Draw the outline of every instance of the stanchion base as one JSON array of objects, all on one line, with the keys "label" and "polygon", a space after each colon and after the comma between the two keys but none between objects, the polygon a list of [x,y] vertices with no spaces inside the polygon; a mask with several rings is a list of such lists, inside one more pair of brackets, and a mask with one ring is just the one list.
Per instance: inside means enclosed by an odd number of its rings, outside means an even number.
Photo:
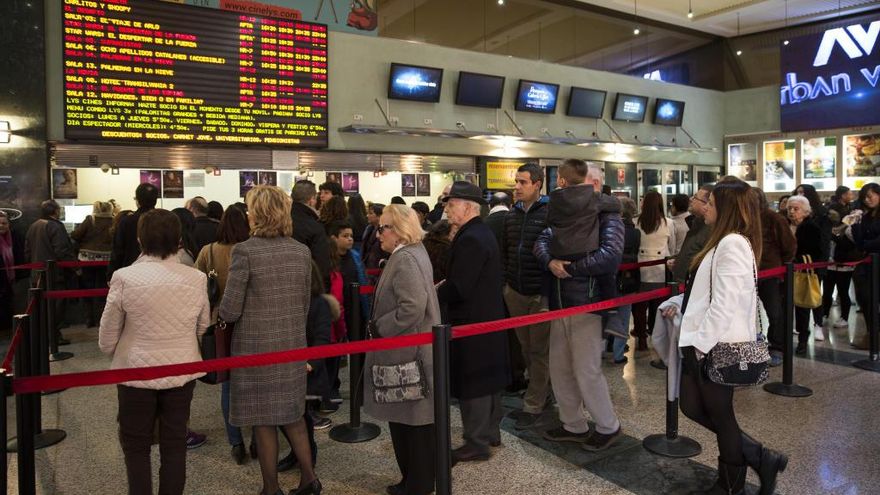
[{"label": "stanchion base", "polygon": [[795,384],[787,384],[780,382],[774,382],[763,385],[764,390],[770,393],[788,397],[808,397],[812,395],[813,391],[806,387]]},{"label": "stanchion base", "polygon": [[875,360],[867,359],[858,361],[851,363],[856,367],[865,370],[876,372],[880,372],[880,360]]},{"label": "stanchion base", "polygon": [[359,443],[371,440],[379,436],[381,431],[380,427],[374,424],[362,422],[359,426],[352,426],[349,424],[344,424],[336,426],[330,430],[329,434],[330,438],[336,441],[344,443]]},{"label": "stanchion base", "polygon": [[675,458],[689,458],[700,454],[702,450],[700,444],[696,441],[688,437],[680,436],[670,440],[665,434],[655,434],[647,436],[643,441],[643,447],[647,450],[655,454]]},{"label": "stanchion base", "polygon": [[74,357],[74,354],[69,352],[58,352],[56,353],[50,354],[49,359],[50,362],[56,362],[66,360]]},{"label": "stanchion base", "polygon": [[[65,431],[54,429],[47,429],[34,436],[34,447],[36,451],[59,443],[65,439],[67,435]],[[14,437],[7,442],[7,452],[17,452],[18,446],[17,438]]]},{"label": "stanchion base", "polygon": [[56,394],[68,390],[66,389],[54,389],[52,390],[48,390],[41,393],[42,396],[46,396]]}]

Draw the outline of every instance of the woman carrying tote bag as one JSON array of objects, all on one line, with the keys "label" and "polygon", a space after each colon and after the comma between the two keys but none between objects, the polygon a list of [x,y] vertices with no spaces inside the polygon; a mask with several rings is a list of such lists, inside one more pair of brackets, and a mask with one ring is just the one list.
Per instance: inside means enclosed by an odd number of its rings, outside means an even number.
[{"label": "woman carrying tote bag", "polygon": [[[825,261],[821,243],[821,230],[818,224],[813,220],[811,207],[809,202],[804,196],[791,196],[788,202],[788,216],[797,241],[797,247],[795,261],[799,263]],[[805,355],[810,334],[810,316],[814,308],[821,307],[821,296],[818,285],[818,277],[813,273],[815,280],[816,305],[809,301],[809,297],[795,298],[795,328],[798,333],[798,342],[795,353],[799,355]],[[795,292],[813,290],[804,284],[810,284],[809,274],[802,273],[796,280]],[[815,333],[814,337],[816,341],[824,340],[820,318],[814,325]]]}]

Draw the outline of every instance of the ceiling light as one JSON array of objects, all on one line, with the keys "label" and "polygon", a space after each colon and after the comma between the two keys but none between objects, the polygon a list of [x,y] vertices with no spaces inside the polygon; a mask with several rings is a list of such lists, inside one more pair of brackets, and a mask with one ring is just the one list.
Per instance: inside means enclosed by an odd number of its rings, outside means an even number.
[{"label": "ceiling light", "polygon": [[497,0],[498,5],[503,6],[505,2],[504,0]]},{"label": "ceiling light", "polygon": [[743,52],[741,51],[743,50],[737,50],[736,53],[737,56],[741,56]]},{"label": "ceiling light", "polygon": [[640,34],[640,30],[637,26],[633,31],[634,36],[635,35],[639,35]]},{"label": "ceiling light", "polygon": [[783,41],[783,45],[785,45],[785,46],[789,45],[790,41],[786,39],[786,40]]},{"label": "ceiling light", "polygon": [[[638,18],[637,1],[638,0],[634,0],[634,16],[637,23]],[[633,31],[634,36],[635,35],[639,35],[640,34],[640,30],[638,26],[639,25],[636,25]]]},{"label": "ceiling light", "polygon": [[687,16],[690,19],[692,19],[694,15],[693,12],[692,8],[691,1],[689,0],[689,8]]}]

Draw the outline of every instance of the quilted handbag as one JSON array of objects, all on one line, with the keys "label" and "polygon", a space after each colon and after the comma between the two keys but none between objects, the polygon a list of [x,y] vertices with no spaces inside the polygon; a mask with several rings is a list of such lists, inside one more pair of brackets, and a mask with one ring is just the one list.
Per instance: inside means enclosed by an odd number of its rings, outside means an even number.
[{"label": "quilted handbag", "polygon": [[[812,268],[802,272],[795,272],[794,277],[794,305],[803,308],[817,308],[821,306],[822,302],[822,294],[821,294],[819,277]],[[813,262],[810,255],[804,255],[803,258],[805,262],[810,264]]]},{"label": "quilted handbag", "polygon": [[395,365],[373,365],[371,370],[374,389],[374,398],[378,404],[400,403],[421,400],[426,397],[426,382],[421,360],[417,360]]},{"label": "quilted handbag", "polygon": [[[729,343],[725,342],[718,342],[707,355],[703,364],[704,373],[713,382],[721,385],[732,386],[743,386],[760,384],[767,380],[769,373],[769,365],[770,357],[768,344],[762,330],[762,324],[758,302],[757,289],[757,271],[753,260],[753,270],[755,283],[757,323],[757,335],[755,341]],[[710,272],[710,305],[712,296],[712,276]],[[714,250],[712,261],[714,273]]]},{"label": "quilted handbag", "polygon": [[[222,320],[218,320],[216,324],[209,326],[202,338],[201,347],[201,352],[203,360],[208,360],[229,357],[231,348],[231,337],[234,325],[226,322]],[[218,384],[229,380],[229,370],[221,370],[219,371],[208,372],[203,376],[198,379],[204,383],[213,384]]]}]

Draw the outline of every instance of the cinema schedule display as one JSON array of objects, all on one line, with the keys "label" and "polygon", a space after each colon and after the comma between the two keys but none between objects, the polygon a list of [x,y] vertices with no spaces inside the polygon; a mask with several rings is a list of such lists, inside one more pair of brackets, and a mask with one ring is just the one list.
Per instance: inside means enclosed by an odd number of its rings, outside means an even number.
[{"label": "cinema schedule display", "polygon": [[65,135],[67,139],[318,147],[327,147],[327,26],[296,20],[282,20],[149,0],[63,0],[64,47]]}]

